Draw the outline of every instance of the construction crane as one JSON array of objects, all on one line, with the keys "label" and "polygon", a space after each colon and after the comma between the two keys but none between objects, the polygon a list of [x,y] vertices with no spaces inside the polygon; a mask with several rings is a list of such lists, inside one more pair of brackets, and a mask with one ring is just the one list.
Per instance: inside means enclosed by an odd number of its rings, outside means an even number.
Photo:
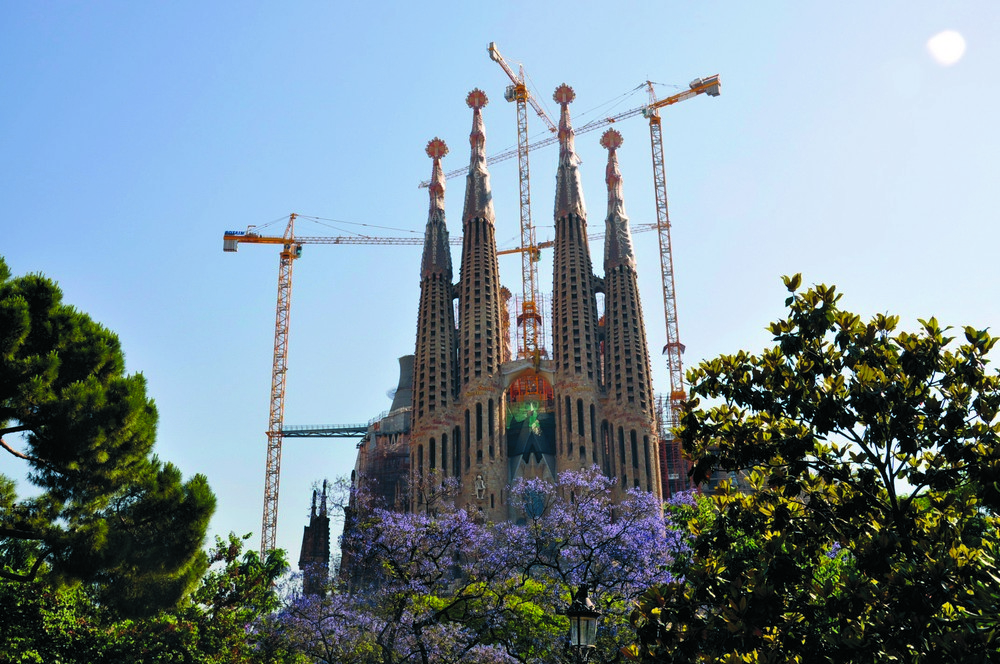
[{"label": "construction crane", "polygon": [[[676,94],[624,112],[613,116],[596,119],[574,129],[576,136],[640,115],[648,117],[660,109],[703,93],[715,96],[720,95],[721,83],[718,74],[709,77],[696,79],[690,84],[688,89]],[[487,164],[491,165],[508,159],[518,155],[518,149],[514,148],[488,157]],[[558,142],[558,135],[552,135],[532,143],[527,146],[528,151],[536,150]],[[445,173],[445,178],[449,178],[464,175],[468,172],[468,166]],[[420,189],[429,186],[429,181],[424,181],[419,184]],[[652,82],[646,80],[645,85],[651,89]]]},{"label": "construction crane", "polygon": [[235,252],[240,242],[280,244],[278,285],[271,388],[268,424],[263,516],[261,534],[261,551],[262,557],[274,549],[277,517],[285,390],[287,367],[289,319],[290,311],[293,261],[301,256],[303,244],[294,237],[294,223],[297,215],[292,213],[282,237],[265,237],[250,233],[227,232],[224,236],[224,251]]},{"label": "construction crane", "polygon": [[537,367],[541,359],[537,341],[541,318],[537,304],[537,264],[539,256],[536,246],[535,230],[531,220],[530,203],[530,182],[528,152],[527,104],[530,104],[552,133],[557,132],[557,128],[537,101],[527,89],[523,64],[516,74],[497,49],[495,42],[490,42],[488,48],[489,58],[498,63],[513,83],[506,88],[505,99],[509,102],[515,102],[517,111],[517,151],[519,175],[520,225],[523,299],[521,310],[517,317],[517,323],[523,330],[520,357],[532,359]]},{"label": "construction crane", "polygon": [[[226,231],[223,236],[223,251],[236,252],[240,243],[280,245],[278,285],[272,370],[272,380],[269,405],[263,515],[261,534],[261,553],[265,554],[274,549],[277,525],[281,454],[283,439],[289,437],[336,437],[361,435],[366,425],[342,425],[323,427],[285,427],[283,423],[287,368],[293,261],[301,256],[303,244],[337,245],[423,245],[423,237],[386,237],[362,235],[338,236],[295,236],[294,225],[299,215],[292,212],[283,235],[261,235],[252,224],[244,231]],[[540,249],[553,246],[553,241],[547,241],[535,246],[525,246],[499,251],[500,255],[531,252],[537,256]],[[657,224],[644,224],[636,227],[636,233],[657,229]],[[451,245],[462,245],[462,236],[449,239]],[[602,239],[603,233],[589,236],[591,240]]]},{"label": "construction crane", "polygon": [[[275,325],[273,362],[267,435],[267,448],[265,472],[264,501],[261,535],[261,554],[274,550],[277,525],[281,453],[283,437],[296,434],[284,431],[283,423],[286,383],[293,261],[301,256],[303,244],[349,244],[408,245],[423,244],[423,237],[395,238],[357,235],[353,236],[295,236],[294,225],[298,214],[292,213],[282,236],[260,235],[252,225],[245,231],[226,231],[223,237],[223,249],[227,252],[236,252],[241,243],[280,245],[278,285]],[[456,238],[450,242],[458,245],[462,238]]]},{"label": "construction crane", "polygon": [[717,74],[706,79],[697,79],[691,83],[688,91],[657,101],[652,82],[647,81],[650,103],[641,112],[649,120],[657,220],[666,332],[666,344],[663,351],[667,358],[670,381],[669,407],[666,411],[666,423],[661,433],[670,435],[669,440],[660,440],[661,475],[664,491],[669,494],[692,487],[687,472],[687,463],[682,457],[679,442],[673,437],[672,430],[678,425],[686,395],[683,372],[682,355],[684,348],[679,335],[670,231],[670,225],[665,178],[661,121],[659,109],[705,92],[711,96],[718,96],[721,92],[721,83]]}]

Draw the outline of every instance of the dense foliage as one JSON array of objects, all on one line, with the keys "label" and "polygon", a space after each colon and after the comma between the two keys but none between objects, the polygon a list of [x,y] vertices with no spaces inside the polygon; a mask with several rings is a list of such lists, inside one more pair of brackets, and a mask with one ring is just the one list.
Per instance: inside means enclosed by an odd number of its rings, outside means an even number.
[{"label": "dense foliage", "polygon": [[[593,663],[620,661],[620,649],[636,638],[627,621],[633,601],[649,586],[670,580],[673,558],[684,554],[685,542],[678,529],[664,521],[660,504],[652,495],[635,491],[616,507],[611,500],[611,481],[595,469],[561,474],[558,485],[536,480],[518,482],[511,490],[510,501],[519,519],[502,523],[486,523],[440,498],[431,513],[410,515],[362,505],[348,524],[343,543],[347,582],[323,597],[294,597],[271,625],[317,662],[342,663],[451,662],[546,662],[573,661],[566,645],[568,620],[558,612],[569,605],[570,593],[586,582],[603,616]],[[688,509],[693,499],[688,495],[679,499]]]},{"label": "dense foliage", "polygon": [[280,605],[275,584],[287,568],[282,552],[274,552],[263,560],[253,551],[244,552],[241,540],[232,536],[226,541],[218,540],[210,555],[213,564],[196,590],[177,607],[145,618],[123,619],[102,605],[85,586],[51,588],[38,581],[0,585],[0,662],[26,663],[99,664],[163,663],[210,664],[273,664],[299,662],[274,635],[257,632],[253,625]]},{"label": "dense foliage", "polygon": [[124,614],[143,615],[176,603],[197,581],[207,566],[201,547],[216,500],[201,474],[183,482],[179,469],[152,456],[157,414],[141,374],[126,375],[124,357],[117,336],[64,302],[57,284],[37,274],[12,279],[6,264],[0,258],[0,447],[25,465],[25,474],[40,493],[30,498],[18,499],[12,481],[0,475],[0,585],[44,580],[50,585],[79,582],[92,585],[104,605],[115,607]]},{"label": "dense foliage", "polygon": [[740,492],[730,485],[714,498],[720,512],[713,518],[693,520],[696,538],[686,578],[657,586],[643,598],[633,618],[641,638],[632,655],[648,662],[986,662],[1000,657],[997,629],[1000,582],[997,567],[997,509],[1000,505],[999,380],[986,359],[996,340],[984,331],[965,327],[959,344],[933,319],[921,321],[918,333],[897,331],[898,318],[881,314],[866,322],[839,307],[840,297],[832,287],[817,286],[801,293],[799,275],[786,279],[788,315],[770,326],[776,344],[757,356],[742,352],[705,362],[691,373],[692,394],[680,433],[702,476],[716,466],[746,479],[753,491]]}]

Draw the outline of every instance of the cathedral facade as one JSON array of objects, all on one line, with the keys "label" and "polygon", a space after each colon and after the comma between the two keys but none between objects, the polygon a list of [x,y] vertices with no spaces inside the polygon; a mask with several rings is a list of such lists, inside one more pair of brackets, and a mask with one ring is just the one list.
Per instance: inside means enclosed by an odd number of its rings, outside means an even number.
[{"label": "cathedral facade", "polygon": [[[550,323],[551,352],[512,352],[509,331],[509,291],[500,284],[495,233],[496,223],[486,159],[483,111],[489,100],[481,90],[473,90],[466,99],[471,110],[470,157],[461,221],[462,247],[457,276],[452,264],[444,202],[445,182],[441,162],[449,150],[439,138],[426,146],[433,163],[422,261],[416,343],[412,360],[404,358],[399,387],[386,422],[394,422],[391,437],[377,421],[360,445],[355,482],[373,481],[373,489],[399,510],[426,511],[445,487],[457,495],[456,504],[496,521],[514,517],[508,504],[508,487],[519,478],[555,479],[560,472],[596,466],[617,481],[618,497],[633,486],[662,496],[657,418],[651,381],[650,360],[637,281],[636,265],[616,152],[623,142],[617,130],[606,131],[600,142],[608,151],[603,276],[595,275],[587,236],[588,224],[569,109],[575,93],[564,84],[553,95],[560,106],[559,155],[554,212],[555,226],[552,307]],[[409,466],[383,478],[376,463],[387,454]],[[599,316],[598,295],[603,296],[604,312]],[[413,395],[408,405],[399,397]]]}]

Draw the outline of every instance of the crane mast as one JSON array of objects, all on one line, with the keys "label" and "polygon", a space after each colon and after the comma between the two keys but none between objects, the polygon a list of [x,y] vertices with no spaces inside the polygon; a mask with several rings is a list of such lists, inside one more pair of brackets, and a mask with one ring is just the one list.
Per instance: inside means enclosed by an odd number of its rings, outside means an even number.
[{"label": "crane mast", "polygon": [[517,75],[496,48],[495,42],[490,42],[488,49],[490,57],[499,64],[513,83],[505,91],[505,100],[516,102],[518,143],[517,149],[519,180],[519,208],[521,245],[525,250],[521,252],[523,297],[521,311],[517,317],[517,322],[523,328],[522,343],[519,355],[523,358],[534,359],[536,365],[540,359],[538,344],[538,327],[542,321],[537,304],[537,263],[539,254],[530,209],[530,179],[528,154],[529,150],[527,120],[527,107],[529,103],[553,133],[557,129],[542,108],[527,90],[523,66],[519,66]]},{"label": "crane mast", "polygon": [[[683,371],[682,354],[685,346],[680,342],[670,230],[670,223],[665,178],[661,119],[658,109],[667,105],[668,99],[657,101],[652,82],[646,81],[651,103],[642,111],[649,121],[658,235],[666,333],[666,343],[662,353],[667,356],[670,384],[669,402],[665,415],[666,422],[661,435],[670,437],[660,440],[660,461],[664,492],[670,494],[691,488],[687,464],[681,453],[679,442],[673,436],[673,428],[678,426],[686,396]],[[720,95],[720,84],[717,75],[710,78],[707,86],[704,79],[698,79],[690,84],[690,89],[670,98],[672,104],[692,97],[703,91],[713,96]]]},{"label": "crane mast", "polygon": [[274,549],[277,524],[282,434],[286,385],[293,260],[301,256],[301,245],[295,241],[294,232],[295,213],[292,213],[283,236],[284,243],[280,253],[271,391],[268,423],[263,515],[261,533],[261,554],[265,555]]}]

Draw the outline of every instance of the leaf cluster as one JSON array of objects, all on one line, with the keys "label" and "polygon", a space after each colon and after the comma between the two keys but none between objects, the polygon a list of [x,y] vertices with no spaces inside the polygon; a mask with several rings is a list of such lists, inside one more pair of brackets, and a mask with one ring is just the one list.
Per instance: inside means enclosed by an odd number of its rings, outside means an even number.
[{"label": "leaf cluster", "polygon": [[[840,308],[837,290],[822,285],[800,292],[800,276],[786,278],[788,316],[770,325],[775,345],[758,355],[741,352],[704,362],[689,374],[693,392],[679,434],[700,478],[718,467],[747,480],[749,493],[726,483],[714,498],[720,513],[712,521],[694,521],[695,555],[684,581],[657,587],[644,597],[633,617],[642,637],[634,656],[651,661],[953,661],[987,661],[997,656],[996,609],[1000,586],[996,565],[996,513],[1000,500],[997,409],[1000,405],[1000,380],[986,358],[997,341],[985,331],[966,327],[959,343],[933,318],[921,322],[918,332],[898,331],[898,316],[877,315],[867,322]],[[702,398],[717,405],[702,408]]]}]

